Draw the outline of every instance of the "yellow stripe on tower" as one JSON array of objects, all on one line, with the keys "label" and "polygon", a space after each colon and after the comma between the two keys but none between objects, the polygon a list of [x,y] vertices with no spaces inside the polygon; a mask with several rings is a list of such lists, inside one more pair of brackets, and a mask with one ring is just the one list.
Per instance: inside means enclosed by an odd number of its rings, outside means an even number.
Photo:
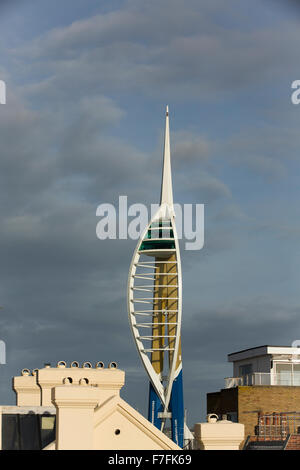
[{"label": "yellow stripe on tower", "polygon": [[[158,349],[166,348],[175,349],[175,344],[177,327],[178,315],[178,282],[176,256],[174,253],[168,259],[156,258],[156,273],[168,275],[160,275],[155,277],[154,286],[153,323],[152,336],[153,334],[152,349]],[[162,373],[164,366],[165,351],[153,351],[151,357],[151,362],[156,373]],[[170,367],[173,359],[174,351],[168,351],[169,362],[168,367]],[[176,369],[181,359],[181,348],[180,346],[176,365]],[[169,325],[167,330],[167,323],[174,323],[173,325]],[[171,310],[176,310],[176,312],[168,313]],[[160,285],[167,287],[156,287]],[[174,260],[174,264],[169,262]],[[175,276],[170,276],[173,272]],[[169,261],[164,263],[163,261]],[[165,335],[170,337],[164,337]]]}]

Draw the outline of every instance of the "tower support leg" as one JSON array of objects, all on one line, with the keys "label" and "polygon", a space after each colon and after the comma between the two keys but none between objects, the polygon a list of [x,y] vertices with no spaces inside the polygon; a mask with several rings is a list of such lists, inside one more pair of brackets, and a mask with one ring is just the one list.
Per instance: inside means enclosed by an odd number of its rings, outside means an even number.
[{"label": "tower support leg", "polygon": [[171,422],[172,434],[172,439],[178,446],[182,448],[184,444],[184,411],[183,394],[183,390],[182,369],[179,374],[175,380],[174,379],[169,407],[172,414]]},{"label": "tower support leg", "polygon": [[154,389],[150,381],[149,388],[149,399],[148,416],[148,420],[155,426],[159,429],[161,429],[162,419],[158,417],[158,413],[162,412],[163,408],[160,400]]}]

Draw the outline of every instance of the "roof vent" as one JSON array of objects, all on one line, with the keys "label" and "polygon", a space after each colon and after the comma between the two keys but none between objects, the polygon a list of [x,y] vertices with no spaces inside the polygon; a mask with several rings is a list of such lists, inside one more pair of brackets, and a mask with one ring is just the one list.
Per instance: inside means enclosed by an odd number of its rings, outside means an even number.
[{"label": "roof vent", "polygon": [[82,366],[84,368],[92,368],[92,364],[89,362],[84,362]]},{"label": "roof vent", "polygon": [[57,367],[60,368],[66,368],[67,365],[65,361],[60,361],[57,363]]}]

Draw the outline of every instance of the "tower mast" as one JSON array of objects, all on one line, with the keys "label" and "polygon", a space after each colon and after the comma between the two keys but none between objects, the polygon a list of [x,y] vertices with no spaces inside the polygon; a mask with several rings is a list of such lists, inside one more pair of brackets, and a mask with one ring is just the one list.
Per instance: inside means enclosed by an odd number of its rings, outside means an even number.
[{"label": "tower mast", "polygon": [[173,197],[172,182],[171,167],[170,144],[169,121],[169,111],[167,105],[166,109],[165,130],[164,146],[163,167],[162,175],[161,192],[160,205],[167,204],[171,207],[173,207]]}]

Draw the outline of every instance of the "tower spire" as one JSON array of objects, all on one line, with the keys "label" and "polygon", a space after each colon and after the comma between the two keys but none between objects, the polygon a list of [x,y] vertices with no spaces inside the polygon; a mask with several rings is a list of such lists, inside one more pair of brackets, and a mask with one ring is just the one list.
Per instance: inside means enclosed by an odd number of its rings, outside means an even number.
[{"label": "tower spire", "polygon": [[169,110],[167,105],[166,110],[165,135],[164,142],[163,170],[162,175],[161,195],[160,204],[168,204],[171,208],[173,205],[173,199],[172,182],[171,167],[170,146],[169,123]]}]

